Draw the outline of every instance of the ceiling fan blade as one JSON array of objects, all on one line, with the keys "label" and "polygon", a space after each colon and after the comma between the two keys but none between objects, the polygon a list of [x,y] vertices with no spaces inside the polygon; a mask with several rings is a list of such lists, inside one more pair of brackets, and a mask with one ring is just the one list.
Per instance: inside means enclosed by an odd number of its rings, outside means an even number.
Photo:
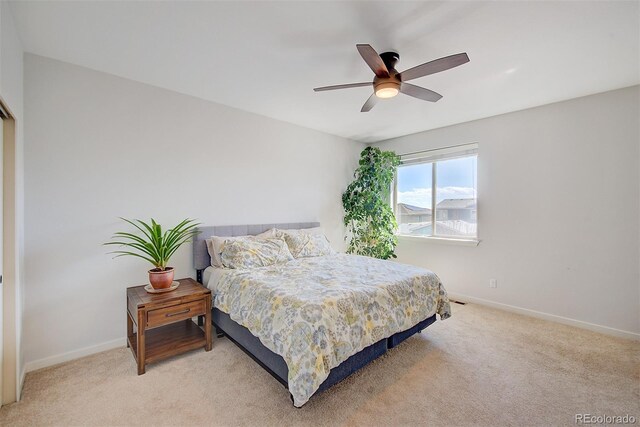
[{"label": "ceiling fan blade", "polygon": [[460,53],[431,61],[406,70],[397,75],[401,81],[406,81],[437,73],[443,71],[450,69],[469,62],[468,54],[464,53]]},{"label": "ceiling fan blade", "polygon": [[315,92],[333,90],[350,88],[359,87],[372,86],[373,82],[365,82],[361,83],[356,83],[337,85],[328,86],[316,88],[313,89]]},{"label": "ceiling fan blade", "polygon": [[436,102],[443,97],[439,94],[431,90],[408,83],[403,82],[401,83],[400,92],[405,94],[419,99],[432,102]]},{"label": "ceiling fan blade", "polygon": [[377,52],[368,44],[357,44],[356,46],[360,54],[364,60],[378,77],[389,77],[389,73],[387,68],[383,61]]},{"label": "ceiling fan blade", "polygon": [[377,101],[377,97],[374,92],[368,99],[363,106],[361,110],[361,112],[367,112],[371,110],[375,105]]}]

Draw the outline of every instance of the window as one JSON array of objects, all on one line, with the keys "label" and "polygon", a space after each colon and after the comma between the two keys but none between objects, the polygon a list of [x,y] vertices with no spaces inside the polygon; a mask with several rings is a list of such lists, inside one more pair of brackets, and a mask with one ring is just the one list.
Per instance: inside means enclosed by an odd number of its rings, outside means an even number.
[{"label": "window", "polygon": [[394,191],[394,209],[399,228],[398,235],[441,237],[459,239],[477,239],[477,143],[401,156],[402,164],[398,167]]}]

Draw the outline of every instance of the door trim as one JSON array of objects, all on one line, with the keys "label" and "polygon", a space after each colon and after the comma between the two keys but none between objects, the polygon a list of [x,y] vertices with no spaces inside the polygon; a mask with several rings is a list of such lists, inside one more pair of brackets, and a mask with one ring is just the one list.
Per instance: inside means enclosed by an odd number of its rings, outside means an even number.
[{"label": "door trim", "polygon": [[3,196],[2,200],[3,218],[3,305],[2,316],[3,339],[1,404],[13,403],[19,399],[21,388],[21,377],[18,367],[18,362],[20,355],[17,329],[18,325],[17,296],[17,265],[18,255],[16,235],[17,223],[16,218],[16,124],[15,117],[0,95],[0,112],[3,116],[2,122],[3,140]]}]

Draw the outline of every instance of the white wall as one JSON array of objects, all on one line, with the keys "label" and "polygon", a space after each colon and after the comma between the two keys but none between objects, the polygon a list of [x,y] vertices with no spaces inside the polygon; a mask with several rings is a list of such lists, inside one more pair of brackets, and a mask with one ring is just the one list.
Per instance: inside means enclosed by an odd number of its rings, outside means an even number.
[{"label": "white wall", "polygon": [[16,145],[15,149],[16,185],[16,250],[17,256],[15,268],[16,330],[16,339],[17,395],[19,396],[24,375],[24,356],[22,339],[24,295],[23,289],[24,253],[24,226],[23,222],[24,202],[24,179],[23,157],[24,151],[23,136],[24,132],[23,117],[23,52],[22,45],[15,27],[12,14],[8,2],[2,0],[0,4],[0,94],[10,109],[16,121]]},{"label": "white wall", "polygon": [[[188,216],[210,225],[306,221],[320,220],[335,247],[343,247],[341,193],[352,177],[362,144],[180,94],[57,61],[27,54],[25,58],[25,114],[27,118],[25,157],[26,213],[26,271],[25,348],[29,370],[116,345],[125,344],[125,287],[146,283],[148,266],[141,260],[124,258],[113,260],[102,245],[114,231],[127,228],[116,217],[154,218],[163,224],[171,225]],[[191,246],[187,245],[172,258],[177,277],[194,276]]]},{"label": "white wall", "polygon": [[[639,90],[637,86],[411,135],[375,144],[383,149],[394,150],[399,154],[472,142],[479,142],[478,181],[480,246],[466,247],[424,241],[400,240],[397,251],[399,261],[430,268],[437,273],[450,293],[468,299],[513,309],[533,310],[535,315],[549,314],[564,322],[629,337],[640,337],[639,210],[640,177],[639,172]],[[490,277],[499,280],[495,290],[488,287]]]}]

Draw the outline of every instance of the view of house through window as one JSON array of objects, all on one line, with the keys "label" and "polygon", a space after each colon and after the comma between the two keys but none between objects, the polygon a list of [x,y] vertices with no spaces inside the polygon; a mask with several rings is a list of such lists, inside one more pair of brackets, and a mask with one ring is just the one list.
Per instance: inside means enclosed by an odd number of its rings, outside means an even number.
[{"label": "view of house through window", "polygon": [[477,238],[477,146],[473,144],[450,149],[437,150],[402,157],[403,163],[398,167],[395,191],[395,209],[400,235],[433,236],[457,238]]}]

